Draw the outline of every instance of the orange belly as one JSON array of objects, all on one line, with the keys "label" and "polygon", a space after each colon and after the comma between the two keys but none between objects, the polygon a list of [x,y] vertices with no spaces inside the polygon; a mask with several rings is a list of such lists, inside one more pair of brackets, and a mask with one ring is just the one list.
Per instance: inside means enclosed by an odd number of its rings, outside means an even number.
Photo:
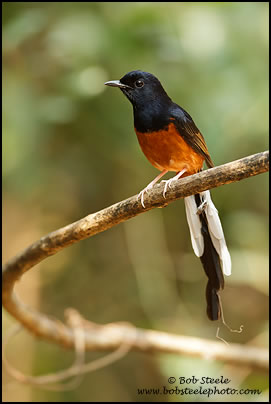
[{"label": "orange belly", "polygon": [[136,132],[139,143],[143,152],[152,165],[161,171],[165,170],[177,172],[186,169],[185,175],[190,175],[200,171],[203,165],[204,157],[194,151],[183,139],[176,131],[174,124],[170,123],[166,129],[165,129],[150,133],[142,133],[135,130]]}]

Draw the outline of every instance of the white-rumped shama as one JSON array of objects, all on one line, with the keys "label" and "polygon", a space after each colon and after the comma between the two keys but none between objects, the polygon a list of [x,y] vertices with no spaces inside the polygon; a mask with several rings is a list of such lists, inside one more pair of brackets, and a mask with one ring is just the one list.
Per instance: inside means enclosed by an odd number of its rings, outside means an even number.
[{"label": "white-rumped shama", "polygon": [[[104,84],[109,86],[118,87],[132,103],[134,116],[134,127],[140,145],[143,152],[152,165],[162,172],[145,188],[138,195],[144,208],[144,194],[150,190],[157,181],[169,171],[178,173],[169,180],[165,181],[164,197],[173,180],[202,171],[204,160],[209,168],[214,166],[210,156],[203,136],[188,113],[170,99],[158,79],[152,74],[138,70],[127,73],[119,80],[109,81]],[[223,273],[230,276],[231,270],[231,259],[226,244],[218,213],[211,199],[209,190],[201,193],[184,198],[187,218],[194,252],[201,260],[205,272],[208,278],[206,290],[207,314],[210,320],[218,320],[221,316],[221,306],[218,292],[224,287],[224,280]]]}]

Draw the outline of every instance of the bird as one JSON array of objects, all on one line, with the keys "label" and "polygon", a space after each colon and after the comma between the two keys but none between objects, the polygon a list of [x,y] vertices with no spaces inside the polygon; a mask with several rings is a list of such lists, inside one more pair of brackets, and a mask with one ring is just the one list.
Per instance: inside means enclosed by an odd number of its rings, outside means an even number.
[{"label": "bird", "polygon": [[[132,104],[134,120],[134,127],[140,147],[151,164],[161,172],[137,195],[145,209],[144,197],[167,172],[176,172],[175,176],[164,181],[163,195],[166,199],[166,191],[171,187],[172,183],[180,178],[200,172],[205,161],[208,168],[215,167],[203,136],[190,115],[170,98],[157,77],[150,73],[139,70],[134,70],[124,75],[120,80],[107,81],[105,85],[119,88]],[[219,320],[223,314],[219,292],[224,288],[224,274],[228,276],[231,274],[231,258],[226,243],[218,212],[211,198],[210,191],[209,190],[184,198],[185,208],[193,250],[196,256],[200,258],[203,267],[208,279],[206,288],[207,316],[212,321]]]}]

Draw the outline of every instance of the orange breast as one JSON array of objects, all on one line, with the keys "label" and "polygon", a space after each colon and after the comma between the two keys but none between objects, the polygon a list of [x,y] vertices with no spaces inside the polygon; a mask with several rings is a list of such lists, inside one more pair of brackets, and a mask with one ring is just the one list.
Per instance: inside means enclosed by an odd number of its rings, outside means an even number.
[{"label": "orange breast", "polygon": [[170,123],[166,129],[165,129],[150,133],[142,133],[135,130],[136,132],[139,143],[143,152],[153,166],[161,171],[165,170],[177,172],[186,169],[185,175],[190,175],[196,173],[203,167],[204,157],[197,153],[187,144],[176,130],[174,124]]}]

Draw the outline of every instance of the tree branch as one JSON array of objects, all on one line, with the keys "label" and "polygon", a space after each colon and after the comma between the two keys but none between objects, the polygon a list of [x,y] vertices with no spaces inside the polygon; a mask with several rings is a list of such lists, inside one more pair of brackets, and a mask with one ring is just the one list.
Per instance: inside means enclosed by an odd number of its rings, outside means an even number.
[{"label": "tree branch", "polygon": [[[68,246],[106,230],[141,213],[145,212],[156,207],[163,207],[176,200],[196,193],[263,173],[269,170],[269,151],[253,155],[219,166],[179,180],[172,184],[172,188],[168,190],[166,201],[162,195],[163,185],[156,185],[145,198],[144,201],[146,208],[142,206],[136,195],[100,211],[89,215],[73,223],[46,235],[9,261],[3,266],[2,285],[2,302],[5,309],[34,334],[70,348],[74,348],[74,335],[72,329],[68,326],[50,318],[28,307],[19,301],[13,291],[14,285],[25,272],[38,263]],[[131,345],[134,349],[184,353],[203,357],[209,356],[237,363],[250,364],[263,368],[267,368],[266,351],[253,348],[243,347],[232,344],[229,348],[218,342],[204,341],[195,338],[176,336],[154,331],[136,330],[138,339]],[[107,333],[107,325],[85,331],[86,350],[107,350],[117,348],[127,337],[129,342],[129,332],[127,328],[123,334],[123,328],[115,328],[113,333]]]}]

